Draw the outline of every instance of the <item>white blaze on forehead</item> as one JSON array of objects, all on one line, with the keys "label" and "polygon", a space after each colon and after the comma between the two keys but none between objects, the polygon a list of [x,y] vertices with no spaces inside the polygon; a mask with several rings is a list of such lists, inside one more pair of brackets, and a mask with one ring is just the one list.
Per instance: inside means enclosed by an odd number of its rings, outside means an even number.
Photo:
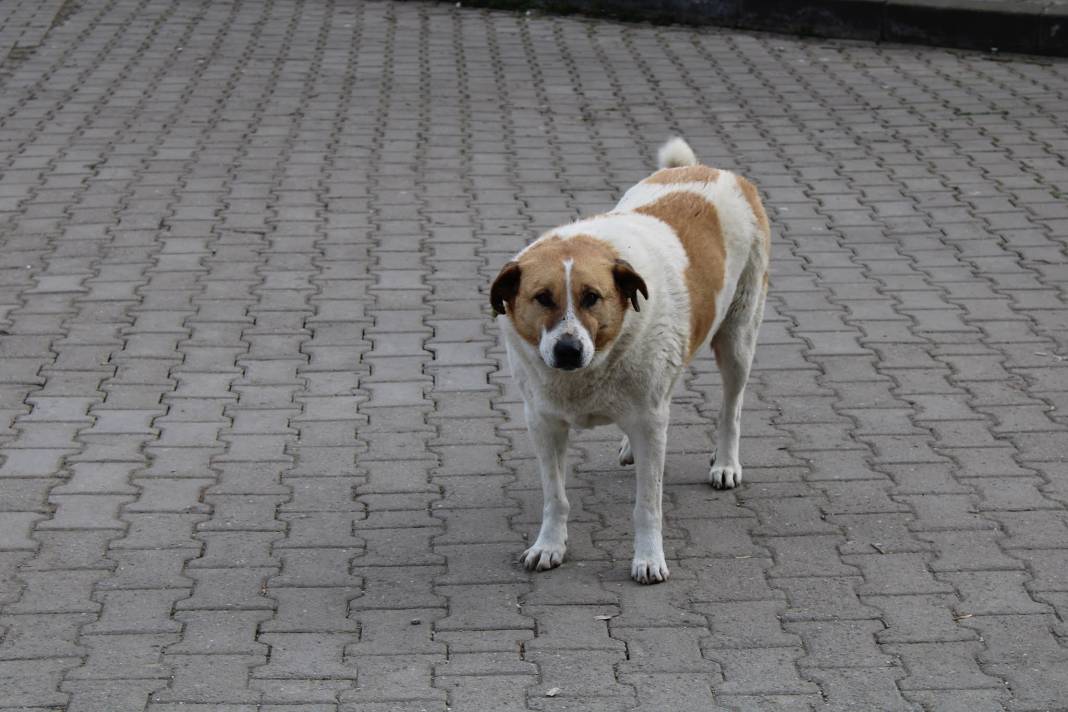
[{"label": "white blaze on forehead", "polygon": [[591,336],[576,314],[572,293],[572,273],[574,262],[570,257],[563,261],[565,277],[566,308],[564,316],[559,322],[550,329],[543,329],[539,345],[539,351],[544,362],[551,367],[555,366],[554,346],[562,336],[569,335],[581,343],[583,361],[582,366],[587,366],[592,360],[594,353],[594,346]]},{"label": "white blaze on forehead", "polygon": [[574,261],[570,258],[563,261],[565,273],[565,292],[567,296],[567,307],[565,320],[570,320],[575,318],[572,296],[571,283],[572,272]]}]

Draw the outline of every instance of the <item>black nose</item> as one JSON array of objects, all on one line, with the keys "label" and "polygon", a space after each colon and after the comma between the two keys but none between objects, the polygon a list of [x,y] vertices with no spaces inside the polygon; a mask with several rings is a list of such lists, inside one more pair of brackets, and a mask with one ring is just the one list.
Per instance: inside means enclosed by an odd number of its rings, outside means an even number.
[{"label": "black nose", "polygon": [[582,364],[582,346],[579,341],[568,335],[564,335],[554,344],[553,353],[556,367],[566,370],[573,370],[579,368]]}]

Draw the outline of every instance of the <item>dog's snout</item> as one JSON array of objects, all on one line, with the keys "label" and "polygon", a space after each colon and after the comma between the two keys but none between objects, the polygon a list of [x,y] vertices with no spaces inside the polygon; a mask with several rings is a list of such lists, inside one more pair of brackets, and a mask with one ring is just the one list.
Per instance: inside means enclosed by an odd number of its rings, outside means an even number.
[{"label": "dog's snout", "polygon": [[583,352],[582,345],[576,338],[565,334],[558,339],[553,348],[553,355],[556,367],[565,370],[573,370],[579,368],[583,362]]}]

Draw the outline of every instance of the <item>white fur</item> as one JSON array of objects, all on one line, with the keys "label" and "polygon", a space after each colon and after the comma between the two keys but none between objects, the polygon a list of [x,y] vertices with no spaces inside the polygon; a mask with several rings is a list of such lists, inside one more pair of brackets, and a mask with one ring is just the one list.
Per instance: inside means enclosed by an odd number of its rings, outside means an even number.
[{"label": "white fur", "polygon": [[665,143],[658,151],[658,164],[660,168],[680,167],[698,164],[698,159],[690,147],[682,138],[676,137]]},{"label": "white fur", "polygon": [[[661,498],[670,400],[674,385],[684,368],[689,343],[690,298],[684,278],[689,259],[675,232],[664,222],[632,211],[672,191],[687,190],[699,193],[716,207],[722,226],[726,252],[724,285],[716,300],[716,312],[708,340],[717,339],[725,395],[718,433],[717,455],[709,476],[713,487],[734,487],[741,481],[738,446],[742,392],[747,379],[764,301],[763,279],[768,259],[763,235],[734,175],[723,171],[716,182],[668,185],[641,183],[631,188],[612,212],[553,230],[541,238],[589,235],[607,242],[642,276],[648,288],[648,299],[640,298],[640,311],[628,310],[619,336],[613,344],[592,356],[586,367],[568,372],[552,368],[551,345],[545,350],[546,340],[575,327],[589,340],[570,303],[564,321],[543,337],[537,349],[520,337],[506,314],[498,317],[513,373],[525,402],[525,409],[542,476],[544,501],[543,522],[536,542],[522,555],[523,564],[532,569],[552,568],[562,561],[566,545],[568,504],[565,489],[565,459],[569,430],[616,423],[626,435],[620,450],[620,463],[636,462],[637,494],[633,516],[635,532],[632,576],[641,583],[664,581],[669,574],[663,552]],[[676,138],[661,149],[661,163],[697,159],[684,141]],[[592,342],[583,341],[584,351],[593,352]]]},{"label": "white fur", "polygon": [[554,347],[560,338],[567,335],[577,339],[582,348],[583,361],[580,367],[584,368],[589,365],[594,356],[594,346],[592,338],[575,311],[571,287],[571,278],[574,260],[568,259],[563,262],[565,274],[565,292],[567,296],[565,315],[551,330],[543,331],[539,344],[539,353],[545,364],[551,368],[555,366]]}]

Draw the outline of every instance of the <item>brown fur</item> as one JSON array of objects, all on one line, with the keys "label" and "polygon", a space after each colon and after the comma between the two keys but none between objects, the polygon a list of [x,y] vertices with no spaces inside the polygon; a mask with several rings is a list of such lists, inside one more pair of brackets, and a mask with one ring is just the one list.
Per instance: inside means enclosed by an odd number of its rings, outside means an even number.
[{"label": "brown fur", "polygon": [[716,297],[724,283],[726,253],[720,221],[715,206],[698,194],[687,191],[675,191],[650,204],[637,208],[636,212],[657,218],[672,227],[680,239],[689,259],[685,277],[690,296],[691,316],[690,340],[687,358],[691,358],[707,336],[716,315]]},{"label": "brown fur", "polygon": [[[614,276],[618,255],[609,244],[590,236],[580,235],[566,239],[551,237],[538,243],[520,257],[518,262],[521,274],[517,293],[508,300],[508,311],[519,335],[533,345],[538,346],[543,330],[549,330],[564,317],[568,298],[564,291],[566,282],[564,260],[573,260],[571,276],[572,300],[576,314],[590,335],[597,351],[613,342],[621,330],[629,301],[619,290]],[[553,295],[554,308],[545,308],[534,296],[546,289]],[[590,308],[581,307],[582,298],[589,289],[602,297]]]},{"label": "brown fur", "polygon": [[717,169],[703,165],[691,165],[687,166],[661,169],[647,178],[642,182],[658,184],[672,184],[692,182],[716,182],[720,173]]}]

